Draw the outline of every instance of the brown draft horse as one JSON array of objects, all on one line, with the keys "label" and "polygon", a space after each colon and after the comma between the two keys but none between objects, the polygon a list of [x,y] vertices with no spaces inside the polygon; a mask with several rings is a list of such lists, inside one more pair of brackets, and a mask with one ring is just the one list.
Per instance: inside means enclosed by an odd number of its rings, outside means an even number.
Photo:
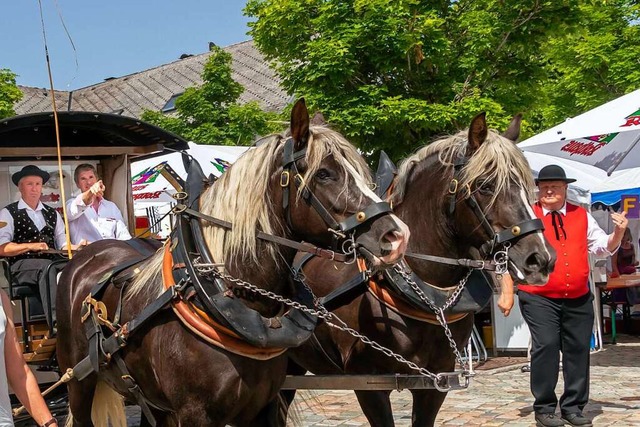
[{"label": "brown draft horse", "polygon": [[[503,136],[487,129],[485,117],[482,113],[473,120],[468,130],[432,143],[405,160],[399,169],[392,198],[395,213],[410,226],[412,237],[405,258],[411,269],[422,280],[440,288],[454,287],[469,272],[468,268],[409,257],[412,252],[456,259],[467,258],[478,259],[480,248],[498,232],[514,229],[514,225],[536,222],[529,204],[533,193],[533,181],[527,161],[514,143],[520,132],[520,117],[516,117]],[[351,303],[334,311],[336,315],[362,334],[432,373],[452,372],[457,362],[442,325],[429,323],[399,313],[381,302],[369,291]],[[384,355],[350,335],[324,324],[315,329],[314,337],[300,347],[289,351],[293,362],[289,372],[299,374],[308,370],[316,374],[418,374],[405,364]],[[555,261],[555,253],[546,244],[539,229],[533,229],[511,240],[508,254],[510,274],[519,282],[545,284]],[[351,266],[334,265],[316,258],[307,263],[303,270],[308,284],[317,296],[324,296],[355,275]],[[394,426],[388,391],[354,391],[371,426]],[[432,426],[447,393],[435,389],[417,390],[411,390],[413,397],[412,426]],[[466,343],[472,330],[473,318],[472,314],[448,325],[459,350]],[[467,160],[458,172],[454,172],[454,165],[460,157]],[[474,212],[469,202],[473,196],[480,208]],[[293,398],[291,391],[283,391],[284,400],[290,402]],[[457,186],[452,181],[454,173],[458,181]],[[489,223],[484,227],[481,216]]]},{"label": "brown draft horse", "polygon": [[[203,222],[205,240],[215,261],[224,264],[224,273],[286,297],[290,297],[289,265],[295,255],[295,250],[256,239],[257,230],[274,235],[321,244],[329,243],[333,235],[322,217],[302,197],[311,192],[335,221],[340,222],[380,200],[370,189],[370,179],[368,167],[355,148],[336,132],[323,127],[311,125],[305,103],[301,99],[293,108],[289,136],[274,135],[246,153],[211,187],[200,195],[200,212],[233,223],[233,232]],[[130,336],[122,354],[126,367],[146,398],[158,424],[162,426],[260,426],[266,422],[261,410],[276,396],[286,374],[287,357],[284,353],[265,360],[257,360],[211,345],[185,327],[168,306],[154,317],[144,329]],[[65,268],[58,286],[57,303],[59,363],[62,371],[73,367],[88,355],[88,343],[81,320],[82,302],[104,273],[120,263],[137,256],[137,252],[124,242],[108,240],[94,243],[76,255]],[[71,414],[67,426],[126,426],[121,396],[135,401],[111,362],[82,381],[72,380],[68,385]],[[394,214],[387,212],[366,223],[364,229],[356,229],[355,242],[364,246],[372,265],[388,266],[400,259],[406,247],[408,229]],[[162,255],[161,250],[138,268],[142,271],[124,290],[121,325],[134,318],[164,291],[161,275]],[[304,154],[295,158],[300,188],[282,178],[283,147],[287,139],[293,139],[295,152]],[[242,301],[268,318],[277,319],[285,311],[280,303],[268,298],[252,298]],[[110,315],[115,311],[120,290],[110,285],[102,299]],[[283,187],[289,188],[289,209],[283,208]]]}]

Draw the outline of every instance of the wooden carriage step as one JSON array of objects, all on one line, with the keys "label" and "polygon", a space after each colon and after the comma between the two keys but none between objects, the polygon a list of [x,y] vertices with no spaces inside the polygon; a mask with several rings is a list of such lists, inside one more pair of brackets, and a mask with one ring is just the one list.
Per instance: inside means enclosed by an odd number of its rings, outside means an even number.
[{"label": "wooden carriage step", "polygon": [[34,362],[45,361],[51,358],[56,348],[56,338],[45,338],[41,340],[35,340],[32,344],[34,348],[34,351],[30,353],[25,353],[24,356],[26,362]]}]

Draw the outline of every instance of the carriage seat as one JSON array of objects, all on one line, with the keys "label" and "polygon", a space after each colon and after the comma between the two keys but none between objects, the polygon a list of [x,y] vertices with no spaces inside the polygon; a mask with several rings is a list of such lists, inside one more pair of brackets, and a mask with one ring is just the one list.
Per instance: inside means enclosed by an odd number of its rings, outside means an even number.
[{"label": "carriage seat", "polygon": [[[9,262],[6,258],[0,259],[4,274],[4,277],[8,283],[9,293],[10,300],[16,300],[20,301],[23,314],[23,322],[30,322],[46,320],[46,318],[43,307],[37,287],[29,285],[17,283],[11,274]],[[51,277],[52,270],[56,272],[56,283],[59,278],[61,268],[69,261],[66,259],[60,259],[52,262],[43,274]],[[51,295],[51,298],[55,298],[55,295]]]}]

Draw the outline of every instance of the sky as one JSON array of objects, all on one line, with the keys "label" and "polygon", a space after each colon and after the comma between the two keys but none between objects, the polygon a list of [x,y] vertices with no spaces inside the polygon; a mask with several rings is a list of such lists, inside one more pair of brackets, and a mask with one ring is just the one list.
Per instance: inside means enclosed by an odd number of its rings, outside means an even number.
[{"label": "sky", "polygon": [[[222,47],[250,39],[247,23],[249,19],[241,14],[245,2],[240,0],[110,0],[106,1],[86,0],[41,0],[45,24],[47,43],[55,90],[73,90],[102,82],[106,78],[127,75],[177,60],[181,54],[197,54],[207,52],[209,41]],[[0,9],[0,68],[7,68],[18,75],[17,80],[18,85],[49,88],[49,83],[38,0],[4,0]],[[58,9],[75,47],[75,52],[61,21]]]}]

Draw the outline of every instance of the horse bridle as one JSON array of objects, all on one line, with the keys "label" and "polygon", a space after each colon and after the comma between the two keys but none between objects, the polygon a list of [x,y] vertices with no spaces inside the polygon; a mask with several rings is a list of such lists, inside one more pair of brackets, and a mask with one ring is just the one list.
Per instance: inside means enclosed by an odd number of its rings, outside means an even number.
[{"label": "horse bridle", "polygon": [[[479,249],[481,254],[485,256],[493,255],[497,274],[503,274],[507,272],[508,254],[508,249],[513,241],[531,233],[544,230],[543,222],[539,218],[525,220],[501,231],[497,234],[489,222],[468,184],[462,190],[459,185],[461,170],[467,163],[470,157],[458,157],[454,162],[454,170],[452,179],[449,186],[450,203],[449,206],[449,214],[453,216],[458,199],[458,194],[464,190],[466,194],[464,198],[481,225],[490,237],[486,242],[481,245]],[[503,246],[501,251],[495,251],[499,246]]]},{"label": "horse bridle", "polygon": [[323,220],[333,235],[333,248],[339,248],[338,244],[342,243],[343,251],[347,252],[344,247],[346,242],[350,245],[354,244],[352,236],[357,228],[384,214],[392,212],[389,203],[383,201],[370,204],[367,208],[354,214],[340,222],[336,221],[322,203],[305,184],[303,176],[299,173],[296,162],[306,156],[306,148],[298,151],[294,152],[294,138],[288,138],[284,144],[283,157],[283,169],[280,180],[280,185],[283,190],[283,206],[288,226],[292,228],[290,213],[290,184],[292,180],[296,189],[303,187],[301,195],[303,200],[314,209]]}]

